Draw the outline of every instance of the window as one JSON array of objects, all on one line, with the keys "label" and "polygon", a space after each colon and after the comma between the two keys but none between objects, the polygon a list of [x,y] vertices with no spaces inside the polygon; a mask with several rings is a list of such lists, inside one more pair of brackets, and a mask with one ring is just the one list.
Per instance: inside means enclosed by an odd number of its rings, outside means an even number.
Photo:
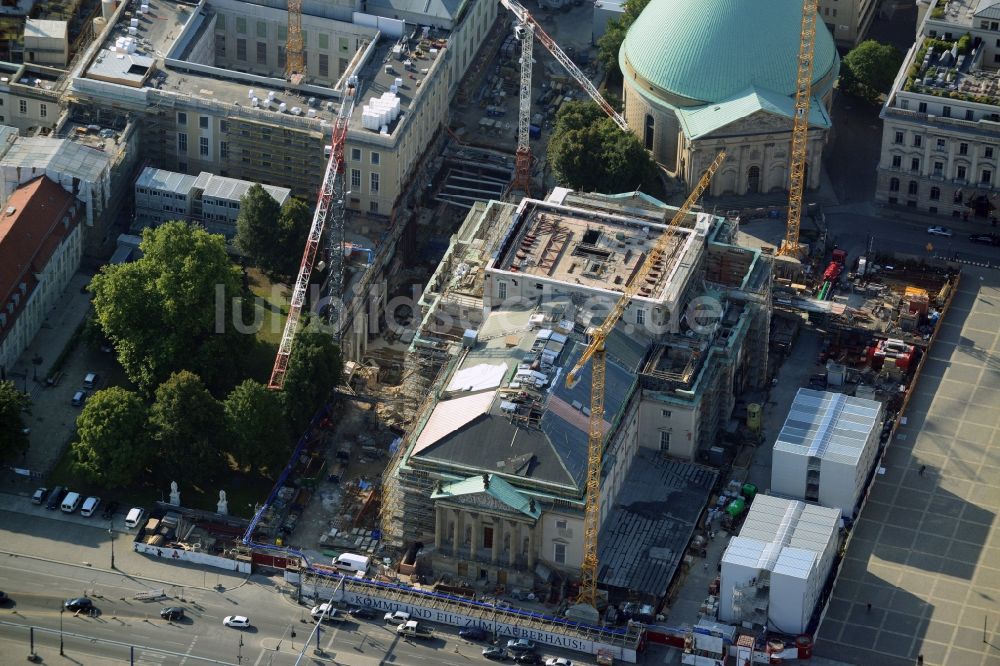
[{"label": "window", "polygon": [[187,153],[187,133],[177,133],[177,145],[179,153]]},{"label": "window", "polygon": [[659,446],[661,452],[669,451],[670,445],[670,437],[671,433],[666,431],[660,431],[660,435]]},{"label": "window", "polygon": [[913,147],[918,147],[916,148],[922,147],[922,136],[920,135],[914,135],[913,140]]},{"label": "window", "polygon": [[640,326],[645,325],[646,310],[642,308],[637,308],[635,314],[636,324]]},{"label": "window", "polygon": [[284,43],[287,41],[287,25],[283,24],[279,24],[277,28],[278,35],[277,36],[279,42]]},{"label": "window", "polygon": [[904,133],[900,131],[896,131],[894,137],[894,143],[897,144],[902,144],[904,141]]},{"label": "window", "polygon": [[258,38],[263,39],[267,39],[267,26],[265,22],[261,21],[256,21],[256,34]]},{"label": "window", "polygon": [[247,22],[245,16],[236,16],[236,29],[237,33],[242,34],[246,34],[247,30]]},{"label": "window", "polygon": [[379,192],[379,174],[374,172],[370,174],[370,193],[375,194]]},{"label": "window", "polygon": [[969,149],[968,143],[959,143],[959,155],[967,155],[968,153],[968,147]]},{"label": "window", "polygon": [[566,560],[566,544],[556,543],[554,545],[553,561],[558,564],[565,564]]},{"label": "window", "polygon": [[200,137],[199,142],[199,152],[201,156],[205,157],[209,157],[209,141],[208,137]]},{"label": "window", "polygon": [[911,171],[915,171],[913,172],[919,171],[920,167],[920,159],[918,158],[912,158],[911,161]]},{"label": "window", "polygon": [[936,146],[937,150],[942,150],[942,151],[946,149],[946,143],[945,139],[939,138],[936,141]]},{"label": "window", "polygon": [[892,178],[890,181],[889,188],[890,192],[898,192],[900,188],[900,182],[898,178]]},{"label": "window", "polygon": [[226,25],[225,18],[225,14],[217,13],[216,28],[218,30],[224,30]]},{"label": "window", "polygon": [[266,42],[256,42],[256,56],[257,64],[262,65],[267,65],[267,46]]},{"label": "window", "polygon": [[947,105],[942,106],[942,116],[947,118],[951,117],[951,107]]},{"label": "window", "polygon": [[229,158],[228,142],[222,141],[219,145],[219,151],[220,159],[224,160]]},{"label": "window", "polygon": [[980,183],[988,185],[991,184],[992,178],[992,170],[988,169],[982,169]]},{"label": "window", "polygon": [[207,116],[199,116],[199,127],[202,129],[209,129],[209,124],[210,118]]},{"label": "window", "polygon": [[654,138],[655,118],[650,114],[646,114],[645,118],[644,133],[644,145],[647,150],[653,150],[654,144]]},{"label": "window", "polygon": [[943,170],[944,166],[943,162],[935,162],[934,164],[933,175],[939,177],[943,177]]},{"label": "window", "polygon": [[662,409],[661,412],[662,417],[667,418],[671,418],[672,414],[671,410]]},{"label": "window", "polygon": [[339,37],[339,47],[340,51],[345,52],[349,50],[349,42],[348,38],[344,37]]},{"label": "window", "polygon": [[329,76],[329,56],[323,52],[318,55],[318,72],[319,76],[324,77]]},{"label": "window", "polygon": [[374,152],[371,152],[371,164],[375,165],[379,165],[380,163],[380,154],[377,152],[372,151]]},{"label": "window", "polygon": [[246,61],[247,57],[247,48],[246,40],[238,37],[236,45],[236,56],[237,60]]},{"label": "window", "polygon": [[918,195],[918,185],[917,181],[910,180],[908,186],[908,195]]},{"label": "window", "polygon": [[186,126],[187,120],[187,116],[185,112],[177,112],[177,124],[180,126]]},{"label": "window", "polygon": [[901,161],[902,157],[899,155],[896,155],[892,156],[892,167],[895,168],[901,168]]},{"label": "window", "polygon": [[556,528],[562,530],[567,529],[568,525],[568,521],[564,519],[556,519],[555,524]]},{"label": "window", "polygon": [[378,202],[373,200],[374,201],[370,201],[369,210],[369,212],[374,214],[378,214],[379,210],[379,207]]},{"label": "window", "polygon": [[39,107],[40,113],[40,117],[44,119],[47,115],[47,104],[41,102]]},{"label": "window", "polygon": [[19,110],[21,114],[27,114],[27,104],[25,100],[19,100]]},{"label": "window", "polygon": [[351,169],[351,186],[352,190],[360,190],[361,186],[361,179],[362,177],[360,169]]},{"label": "window", "polygon": [[215,35],[215,55],[218,57],[226,57],[226,38],[225,34]]},{"label": "window", "polygon": [[318,44],[319,48],[325,50],[329,48],[329,35],[326,33],[318,33]]},{"label": "window", "polygon": [[992,159],[994,156],[994,148],[990,146],[988,146],[984,148],[984,157],[988,159]]},{"label": "window", "polygon": [[362,152],[360,148],[351,148],[351,161],[362,161]]},{"label": "window", "polygon": [[927,111],[927,103],[925,102],[919,102],[918,105],[918,111],[921,113],[926,113]]},{"label": "window", "polygon": [[498,281],[497,286],[497,293],[498,299],[502,301],[507,299],[507,283],[504,281]]},{"label": "window", "polygon": [[965,120],[969,121],[973,121],[974,119],[974,112],[971,110],[966,110],[965,115]]},{"label": "window", "polygon": [[929,198],[936,201],[940,199],[940,188],[936,187],[931,187]]},{"label": "window", "polygon": [[966,180],[967,174],[967,170],[965,166],[959,165],[956,169],[956,178],[960,180]]},{"label": "window", "polygon": [[219,124],[220,132],[224,134],[229,132],[229,125],[228,121],[222,120],[221,120]]}]

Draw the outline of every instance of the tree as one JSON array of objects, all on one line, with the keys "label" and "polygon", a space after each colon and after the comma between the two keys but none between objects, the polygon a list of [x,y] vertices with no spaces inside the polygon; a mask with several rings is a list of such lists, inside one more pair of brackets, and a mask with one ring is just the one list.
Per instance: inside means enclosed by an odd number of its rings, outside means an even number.
[{"label": "tree", "polygon": [[291,198],[282,207],[262,186],[254,184],[241,199],[241,209],[237,221],[236,245],[258,266],[268,274],[280,278],[287,278],[294,275],[298,267],[303,247],[311,222],[308,206],[300,200]]},{"label": "tree", "polygon": [[88,399],[77,421],[77,441],[72,442],[73,468],[89,480],[108,488],[126,486],[132,483],[148,465],[153,453],[147,429],[148,410],[143,400],[138,394],[120,387],[111,387],[95,393]]},{"label": "tree", "polygon": [[903,60],[903,56],[893,45],[880,43],[874,40],[866,40],[849,52],[842,61],[840,75],[840,84],[845,91],[876,103],[880,96],[890,90]]},{"label": "tree", "polygon": [[183,483],[198,485],[210,479],[219,470],[225,432],[223,406],[208,391],[200,378],[191,372],[183,371],[174,374],[156,389],[155,400],[150,410],[149,423],[153,442],[162,467],[162,477]]},{"label": "tree", "polygon": [[285,377],[283,394],[286,414],[295,429],[302,429],[317,411],[321,407],[328,401],[331,390],[340,382],[343,365],[339,347],[334,343],[332,336],[312,319],[303,328],[296,337]]},{"label": "tree", "polygon": [[598,39],[598,59],[609,73],[616,71],[620,77],[619,60],[619,52],[629,29],[651,0],[625,0],[623,13],[620,18],[610,20],[607,25],[606,32]]},{"label": "tree", "polygon": [[617,193],[640,189],[655,190],[659,188],[655,163],[634,135],[623,131],[593,102],[569,102],[562,106],[557,116],[556,126],[548,147],[548,159],[559,184],[578,190]]},{"label": "tree", "polygon": [[116,350],[119,360],[132,382],[149,393],[173,372],[184,369],[198,373],[208,384],[220,392],[233,385],[249,355],[254,332],[239,331],[233,311],[243,317],[250,303],[242,297],[239,273],[227,256],[223,237],[209,234],[183,222],[171,222],[154,229],[145,229],[140,248],[144,256],[135,262],[105,266],[91,282],[95,315],[100,328]]},{"label": "tree", "polygon": [[0,381],[0,460],[9,460],[27,452],[29,445],[29,440],[22,414],[31,408],[31,400],[29,395],[17,389],[13,381]]},{"label": "tree", "polygon": [[265,468],[274,475],[285,465],[292,450],[287,424],[279,394],[271,391],[261,383],[247,379],[232,390],[223,403],[229,451],[240,465],[256,470]]}]

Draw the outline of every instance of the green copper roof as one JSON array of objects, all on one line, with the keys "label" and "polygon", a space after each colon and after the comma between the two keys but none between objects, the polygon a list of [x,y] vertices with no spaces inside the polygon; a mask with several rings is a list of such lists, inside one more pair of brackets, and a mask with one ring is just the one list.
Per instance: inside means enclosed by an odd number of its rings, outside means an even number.
[{"label": "green copper roof", "polygon": [[[733,97],[751,85],[786,95],[795,95],[802,0],[652,0],[629,30],[620,53],[623,70],[626,63],[646,82],[676,96],[698,103],[718,102]],[[829,89],[839,69],[839,60],[832,37],[822,20],[817,20],[814,62],[814,85],[826,78],[822,87]],[[826,91],[814,89],[813,94],[822,95]]]},{"label": "green copper roof", "polygon": [[536,519],[541,515],[541,509],[526,496],[500,477],[494,474],[483,474],[443,486],[432,493],[431,498],[438,499],[483,493],[514,510]]},{"label": "green copper roof", "polygon": [[[683,127],[685,136],[689,139],[697,139],[716,131],[734,122],[760,111],[793,119],[795,111],[795,102],[793,97],[751,87],[731,99],[699,107],[677,109],[676,113]],[[821,101],[814,97],[811,102],[809,120],[812,127],[828,128],[832,125]]]}]

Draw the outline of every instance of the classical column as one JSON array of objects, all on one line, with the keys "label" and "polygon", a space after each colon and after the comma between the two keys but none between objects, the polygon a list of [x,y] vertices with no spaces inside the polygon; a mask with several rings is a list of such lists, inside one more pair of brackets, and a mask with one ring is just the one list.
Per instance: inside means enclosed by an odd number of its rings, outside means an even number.
[{"label": "classical column", "polygon": [[502,546],[503,534],[503,524],[504,520],[502,517],[494,519],[493,532],[493,536],[491,558],[491,562],[495,564],[497,563]]},{"label": "classical column", "polygon": [[529,569],[534,569],[535,563],[535,547],[534,538],[535,526],[529,526],[527,530],[528,547],[527,560]]},{"label": "classical column", "polygon": [[455,515],[455,537],[452,550],[453,552],[453,556],[458,557],[460,545],[464,536],[464,513],[459,509],[454,509]]},{"label": "classical column", "polygon": [[521,545],[521,538],[522,524],[520,521],[510,520],[510,547],[508,553],[508,565],[516,566],[520,555]]},{"label": "classical column", "polygon": [[447,521],[445,518],[445,510],[440,507],[439,505],[435,504],[435,550],[439,552],[442,546],[443,533],[447,526]]},{"label": "classical column", "polygon": [[471,535],[469,547],[470,560],[477,561],[477,541],[481,532],[481,520],[478,515],[474,518],[471,518]]}]

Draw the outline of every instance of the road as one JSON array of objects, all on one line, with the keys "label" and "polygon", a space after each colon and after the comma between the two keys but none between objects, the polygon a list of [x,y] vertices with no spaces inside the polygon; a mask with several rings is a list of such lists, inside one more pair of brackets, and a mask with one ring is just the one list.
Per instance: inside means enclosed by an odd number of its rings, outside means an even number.
[{"label": "road", "polygon": [[[160,666],[190,664],[293,665],[314,627],[305,607],[284,596],[271,580],[254,576],[241,587],[226,591],[171,587],[163,590],[174,597],[149,602],[134,599],[137,590],[149,588],[132,576],[31,559],[5,560],[0,567],[0,586],[13,601],[0,612],[0,637],[5,655],[29,654],[29,626],[41,628],[35,631],[35,647],[51,663],[61,663],[58,654],[60,621],[64,634],[65,660],[85,665],[129,661],[130,646],[134,646],[135,663]],[[418,666],[455,666],[489,662],[481,657],[482,646],[460,640],[452,628],[435,626],[436,639],[424,642],[404,641],[380,621],[358,621],[322,628],[319,641],[324,654],[314,654],[315,638],[305,647],[306,663],[333,663],[365,666],[389,662]],[[85,594],[93,598],[100,613],[95,617],[59,612],[64,599]],[[254,626],[244,632],[222,626],[222,617],[233,614],[247,615]],[[158,612],[165,605],[184,606],[188,618],[178,622],[161,621]],[[563,654],[579,664],[578,654]]]}]

